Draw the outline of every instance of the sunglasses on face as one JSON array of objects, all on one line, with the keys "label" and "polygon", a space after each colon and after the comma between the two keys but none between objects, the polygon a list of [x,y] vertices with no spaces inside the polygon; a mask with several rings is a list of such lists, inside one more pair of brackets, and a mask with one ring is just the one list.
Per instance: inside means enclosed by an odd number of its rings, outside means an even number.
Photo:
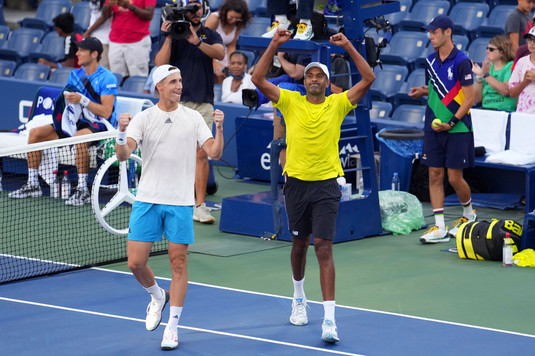
[{"label": "sunglasses on face", "polygon": [[486,47],[486,51],[487,50],[490,52],[495,52],[493,51],[498,50],[498,48],[488,47]]}]

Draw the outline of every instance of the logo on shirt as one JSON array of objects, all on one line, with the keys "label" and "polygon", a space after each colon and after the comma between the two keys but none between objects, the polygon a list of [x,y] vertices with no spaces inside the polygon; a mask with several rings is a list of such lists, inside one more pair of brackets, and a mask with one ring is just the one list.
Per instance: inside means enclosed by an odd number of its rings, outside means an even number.
[{"label": "logo on shirt", "polygon": [[466,75],[465,75],[464,79],[467,80],[473,79],[472,78],[472,74],[470,73]]},{"label": "logo on shirt", "polygon": [[164,122],[167,123],[172,123],[172,120],[170,118],[166,118],[168,119]]},{"label": "logo on shirt", "polygon": [[447,71],[448,75],[448,80],[452,80],[453,78],[453,66],[450,66]]}]

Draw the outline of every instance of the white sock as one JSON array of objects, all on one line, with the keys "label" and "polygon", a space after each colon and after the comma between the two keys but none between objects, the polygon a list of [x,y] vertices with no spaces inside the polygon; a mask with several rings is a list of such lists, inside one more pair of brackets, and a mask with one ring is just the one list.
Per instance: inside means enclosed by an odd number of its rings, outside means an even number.
[{"label": "white sock", "polygon": [[287,23],[289,21],[286,15],[275,15],[275,21],[278,21],[280,23]]},{"label": "white sock", "polygon": [[463,207],[463,216],[468,219],[472,219],[474,216],[475,215],[473,209],[471,202],[471,198],[468,202],[464,203],[461,202],[461,203]]},{"label": "white sock", "polygon": [[323,301],[324,311],[324,320],[330,320],[334,322],[335,320],[335,301],[333,300],[329,301]]},{"label": "white sock", "polygon": [[180,319],[183,308],[183,307],[174,306],[170,306],[170,315],[167,327],[174,327],[174,328],[178,327],[179,319]]},{"label": "white sock", "polygon": [[294,293],[293,297],[294,299],[298,299],[300,298],[304,300],[306,300],[306,298],[304,290],[304,283],[305,279],[303,276],[303,279],[299,281],[296,281],[292,276],[292,279],[294,287]]},{"label": "white sock", "polygon": [[87,182],[88,174],[83,174],[79,173],[78,176],[78,189],[81,189],[86,190],[87,188]]},{"label": "white sock", "polygon": [[309,19],[302,19],[301,18],[300,23],[305,24],[307,24],[307,26],[311,26],[312,24],[311,25],[311,20]]},{"label": "white sock", "polygon": [[433,209],[434,216],[435,220],[435,224],[439,229],[444,230],[445,230],[444,210],[445,209],[442,208],[438,209]]},{"label": "white sock", "polygon": [[34,186],[39,184],[38,181],[38,169],[28,168],[28,184],[30,185],[34,185]]},{"label": "white sock", "polygon": [[152,286],[144,289],[146,289],[146,290],[151,296],[153,300],[163,300],[161,299],[165,298],[165,293],[158,285],[156,281],[155,284]]}]

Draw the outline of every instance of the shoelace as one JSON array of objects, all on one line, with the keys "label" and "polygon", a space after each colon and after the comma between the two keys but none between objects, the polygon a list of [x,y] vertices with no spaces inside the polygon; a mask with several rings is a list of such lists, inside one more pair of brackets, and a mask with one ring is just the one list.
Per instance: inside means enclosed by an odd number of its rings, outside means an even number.
[{"label": "shoelace", "polygon": [[454,222],[453,226],[456,227],[457,227],[468,221],[468,219],[464,217],[463,217],[459,219]]},{"label": "shoelace", "polygon": [[279,21],[276,21],[272,22],[272,27],[269,29],[271,30],[275,28],[278,28],[279,24],[280,24]]},{"label": "shoelace", "polygon": [[297,25],[298,31],[298,33],[304,33],[307,27],[307,24],[303,24],[301,23]]}]

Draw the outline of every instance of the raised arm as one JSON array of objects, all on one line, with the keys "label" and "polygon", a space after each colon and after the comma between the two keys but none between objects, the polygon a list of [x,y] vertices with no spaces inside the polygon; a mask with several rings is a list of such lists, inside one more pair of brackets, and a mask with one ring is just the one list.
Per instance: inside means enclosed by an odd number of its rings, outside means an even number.
[{"label": "raised arm", "polygon": [[280,45],[290,40],[291,31],[279,29],[275,34],[268,47],[260,59],[255,66],[255,69],[252,75],[252,81],[255,85],[270,101],[277,103],[280,96],[280,91],[278,87],[272,83],[268,81],[265,77],[270,64]]},{"label": "raised arm", "polygon": [[130,114],[124,113],[119,116],[119,130],[116,142],[116,156],[119,161],[124,161],[128,159],[130,155],[134,150],[137,146],[136,141],[132,138],[127,138],[126,134],[126,130],[132,118]]},{"label": "raised arm", "polygon": [[361,80],[348,90],[346,94],[348,98],[353,105],[357,104],[369,89],[375,79],[373,71],[364,58],[358,52],[350,41],[342,33],[338,33],[330,37],[330,42],[333,44],[343,48],[349,54],[356,66],[361,76]]}]

